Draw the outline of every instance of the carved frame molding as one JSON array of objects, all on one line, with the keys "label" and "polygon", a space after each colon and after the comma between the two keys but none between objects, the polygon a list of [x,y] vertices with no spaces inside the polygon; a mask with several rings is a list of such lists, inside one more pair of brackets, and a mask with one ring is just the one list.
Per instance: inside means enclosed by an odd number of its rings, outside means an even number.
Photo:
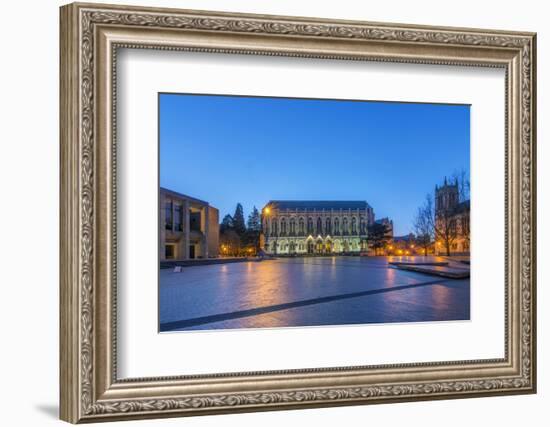
[{"label": "carved frame molding", "polygon": [[[525,33],[296,18],[72,3],[61,8],[61,284],[61,419],[76,422],[289,408],[478,396],[507,393],[532,393],[536,390],[535,245],[535,34]],[[116,171],[116,52],[118,48],[143,48],[378,61],[504,67],[507,73],[507,146],[506,279],[506,357],[501,360],[462,361],[373,367],[354,367],[165,378],[148,378],[123,381],[116,379],[116,185],[114,178]]]}]

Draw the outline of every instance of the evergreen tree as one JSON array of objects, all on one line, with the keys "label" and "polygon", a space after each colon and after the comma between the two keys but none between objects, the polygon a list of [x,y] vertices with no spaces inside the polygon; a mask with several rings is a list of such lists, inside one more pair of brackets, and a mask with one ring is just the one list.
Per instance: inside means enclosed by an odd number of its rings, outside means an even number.
[{"label": "evergreen tree", "polygon": [[228,215],[225,215],[220,225],[220,233],[224,233],[226,231],[233,229],[233,219],[231,215],[227,214]]},{"label": "evergreen tree", "polygon": [[249,248],[253,248],[255,254],[259,249],[260,240],[261,224],[261,220],[259,212],[254,205],[252,212],[248,215],[247,228],[244,238],[245,243]]},{"label": "evergreen tree", "polygon": [[261,228],[261,223],[260,216],[259,212],[255,206],[254,205],[252,212],[249,214],[247,223],[247,227],[249,231],[259,232]]},{"label": "evergreen tree", "polygon": [[242,205],[238,202],[235,212],[233,216],[233,228],[235,231],[239,236],[243,236],[245,234],[246,230],[243,209]]},{"label": "evergreen tree", "polygon": [[388,225],[376,222],[369,226],[368,227],[368,238],[369,246],[374,249],[376,255],[380,251],[378,250],[384,247],[386,243],[390,240],[390,234],[389,236],[390,229]]}]

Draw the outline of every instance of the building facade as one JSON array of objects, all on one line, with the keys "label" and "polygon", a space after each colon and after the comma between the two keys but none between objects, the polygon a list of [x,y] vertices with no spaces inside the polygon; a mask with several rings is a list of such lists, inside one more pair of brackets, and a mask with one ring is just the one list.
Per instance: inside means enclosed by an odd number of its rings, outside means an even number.
[{"label": "building facade", "polygon": [[393,228],[393,220],[391,220],[387,217],[385,217],[375,221],[375,223],[380,224],[385,226],[387,230],[386,236],[390,239],[392,239],[394,235]]},{"label": "building facade", "polygon": [[374,212],[367,202],[361,201],[269,201],[262,211],[262,246],[267,253],[273,255],[314,255],[337,254],[359,254],[368,250],[367,233],[367,227],[374,222]]},{"label": "building facade", "polygon": [[175,260],[179,261],[202,258],[214,258],[219,256],[219,211],[207,202],[178,193],[161,187],[160,191],[159,256],[160,261]]},{"label": "building facade", "polygon": [[415,255],[419,249],[416,246],[416,239],[414,233],[408,233],[410,234],[399,236],[393,236],[393,237],[389,245],[391,248],[388,252],[388,254],[401,256],[402,255]]},{"label": "building facade", "polygon": [[459,192],[459,186],[458,182],[448,183],[446,177],[443,186],[436,186],[435,191],[435,252],[437,255],[456,254],[454,255],[462,254],[466,255],[470,253],[470,200],[460,201]]}]

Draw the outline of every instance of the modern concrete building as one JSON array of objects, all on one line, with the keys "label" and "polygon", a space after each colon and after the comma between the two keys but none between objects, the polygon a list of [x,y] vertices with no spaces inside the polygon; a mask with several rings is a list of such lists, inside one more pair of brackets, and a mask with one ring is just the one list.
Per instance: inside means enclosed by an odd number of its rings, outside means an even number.
[{"label": "modern concrete building", "polygon": [[368,250],[367,241],[367,227],[374,222],[374,211],[366,201],[269,201],[262,211],[263,248],[268,254],[293,255],[350,254],[365,252]]},{"label": "modern concrete building", "polygon": [[186,260],[200,258],[214,258],[219,256],[219,211],[207,202],[166,189],[160,188],[160,217],[159,226],[160,250],[159,257],[160,261],[173,260]]}]

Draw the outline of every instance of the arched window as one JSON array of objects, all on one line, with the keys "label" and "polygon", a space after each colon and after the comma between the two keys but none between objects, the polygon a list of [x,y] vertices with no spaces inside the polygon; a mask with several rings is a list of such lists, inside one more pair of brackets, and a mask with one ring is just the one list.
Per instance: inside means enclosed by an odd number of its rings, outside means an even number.
[{"label": "arched window", "polygon": [[360,234],[362,235],[366,234],[366,226],[365,219],[366,218],[362,217],[360,219]]},{"label": "arched window", "polygon": [[282,236],[286,235],[287,229],[287,223],[285,218],[282,218],[281,223],[281,234]]},{"label": "arched window", "polygon": [[290,233],[291,235],[295,235],[296,229],[295,219],[294,217],[290,219]]},{"label": "arched window", "polygon": [[356,218],[354,217],[352,217],[352,222],[351,220],[352,228],[352,234],[355,235],[357,234],[357,229]]},{"label": "arched window", "polygon": [[317,219],[317,229],[316,231],[318,235],[322,235],[322,220],[319,216]]},{"label": "arched window", "polygon": [[304,235],[305,233],[305,225],[304,218],[300,218],[299,221],[299,233],[300,235]]},{"label": "arched window", "polygon": [[340,233],[340,223],[339,218],[335,218],[334,223],[334,233],[335,235],[339,235]]},{"label": "arched window", "polygon": [[348,235],[349,232],[348,227],[348,220],[346,217],[343,219],[343,223],[342,234],[344,235]]},{"label": "arched window", "polygon": [[331,230],[331,222],[330,218],[326,218],[325,227],[325,233],[328,235],[330,235],[332,231]]},{"label": "arched window", "polygon": [[273,236],[277,236],[278,230],[277,224],[277,220],[275,219],[273,220],[272,221],[272,231],[271,235]]},{"label": "arched window", "polygon": [[308,220],[307,230],[308,234],[313,234],[313,218],[309,217]]}]

